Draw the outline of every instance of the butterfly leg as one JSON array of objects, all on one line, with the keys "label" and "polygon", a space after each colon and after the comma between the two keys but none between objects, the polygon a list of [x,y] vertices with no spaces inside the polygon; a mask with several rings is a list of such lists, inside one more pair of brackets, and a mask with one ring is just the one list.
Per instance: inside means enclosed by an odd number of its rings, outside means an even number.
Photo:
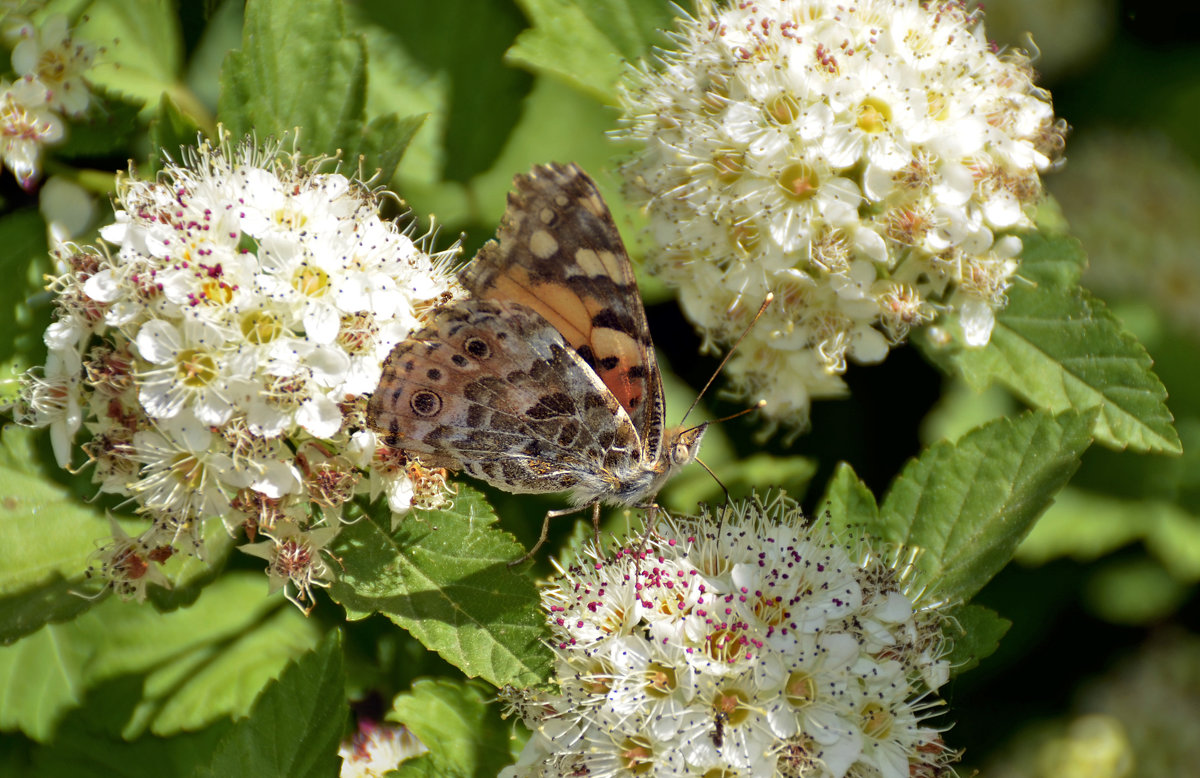
[{"label": "butterfly leg", "polygon": [[[508,567],[514,567],[523,563],[533,556],[547,540],[549,526],[552,519],[580,512],[590,507],[588,505],[548,511],[545,516],[539,537],[533,546],[521,557],[508,563]],[[593,520],[596,543],[598,549],[600,538],[599,532],[600,512],[600,502],[590,504],[593,509]]]},{"label": "butterfly leg", "polygon": [[648,503],[650,504],[635,506],[635,507],[644,511],[644,531],[640,542],[638,546],[636,558],[640,559],[648,546],[650,538],[655,533],[654,528],[659,507],[656,503]]}]

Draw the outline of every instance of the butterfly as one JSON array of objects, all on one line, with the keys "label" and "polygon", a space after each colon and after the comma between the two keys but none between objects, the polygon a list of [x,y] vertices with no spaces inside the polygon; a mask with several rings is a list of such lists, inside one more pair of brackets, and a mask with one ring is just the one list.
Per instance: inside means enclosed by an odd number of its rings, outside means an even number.
[{"label": "butterfly", "polygon": [[412,452],[429,465],[460,470],[511,493],[569,492],[574,508],[548,512],[539,540],[521,562],[544,544],[550,518],[591,507],[598,540],[601,503],[652,509],[654,498],[674,471],[694,460],[708,424],[665,429],[662,380],[631,263],[613,219],[593,180],[576,165],[548,164],[516,177],[497,235],[457,275],[470,297],[436,308],[428,325],[396,345],[384,363],[381,379],[367,406],[366,422],[388,446]]}]

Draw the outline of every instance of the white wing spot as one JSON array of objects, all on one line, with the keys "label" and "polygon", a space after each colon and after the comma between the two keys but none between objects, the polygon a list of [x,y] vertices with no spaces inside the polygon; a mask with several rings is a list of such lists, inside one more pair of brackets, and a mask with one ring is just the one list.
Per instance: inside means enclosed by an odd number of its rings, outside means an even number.
[{"label": "white wing spot", "polygon": [[539,217],[542,223],[548,225],[555,219],[555,211],[549,208],[542,208],[539,213]]},{"label": "white wing spot", "polygon": [[535,256],[541,259],[546,259],[550,257],[558,251],[558,243],[554,237],[546,230],[537,230],[531,234],[529,242],[529,247]]},{"label": "white wing spot", "polygon": [[582,275],[589,276],[603,276],[610,275],[604,262],[595,250],[589,249],[579,249],[575,255],[576,263],[582,271]]}]

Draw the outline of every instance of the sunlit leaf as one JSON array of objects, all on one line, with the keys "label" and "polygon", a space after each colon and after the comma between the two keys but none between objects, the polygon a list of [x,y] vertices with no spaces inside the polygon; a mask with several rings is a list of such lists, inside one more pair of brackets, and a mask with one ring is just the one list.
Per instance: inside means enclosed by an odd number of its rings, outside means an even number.
[{"label": "sunlit leaf", "polygon": [[1017,281],[1008,292],[1008,304],[998,316],[988,347],[966,348],[956,328],[949,328],[957,341],[948,350],[932,346],[928,338],[920,340],[927,354],[936,360],[954,365],[978,392],[998,380],[1029,403],[1052,412],[1098,410],[1094,432],[1098,440],[1114,447],[1146,451],[1179,453],[1181,446],[1165,403],[1166,390],[1151,369],[1151,360],[1145,350],[1103,303],[1078,286],[1077,281],[1082,254],[1077,242],[1065,237],[1024,236],[1025,247]]},{"label": "sunlit leaf", "polygon": [[329,594],[344,606],[352,619],[378,612],[393,620],[470,677],[480,676],[497,686],[506,684],[531,685],[541,682],[549,671],[549,650],[542,644],[544,619],[536,589],[530,579],[507,565],[524,551],[510,534],[493,527],[497,518],[479,493],[461,484],[451,509],[410,512],[393,532],[390,513],[383,509],[343,528],[332,546],[343,567]]},{"label": "sunlit leaf", "polygon": [[668,26],[671,18],[670,5],[660,0],[517,0],[532,23],[532,28],[521,34],[507,56],[509,60],[536,71],[551,74],[607,103],[615,103],[615,88],[629,61],[640,58],[656,38],[655,31]]},{"label": "sunlit leaf", "polygon": [[984,659],[994,653],[999,646],[999,642],[1012,625],[1011,621],[1000,616],[991,609],[972,604],[968,604],[953,611],[954,621],[947,625],[947,638],[953,647],[946,658],[950,664],[951,674],[957,675],[974,668]]},{"label": "sunlit leaf", "polygon": [[1090,415],[1065,414],[1054,417],[1038,410],[1014,419],[998,419],[961,437],[956,443],[936,443],[907,465],[893,483],[880,507],[879,528],[886,540],[922,550],[915,586],[927,586],[931,597],[966,602],[1011,559],[1018,544],[1078,467],[1079,457],[1090,443]]},{"label": "sunlit leaf", "polygon": [[128,722],[119,722],[126,737],[135,737],[148,727],[158,734],[170,734],[182,728],[197,729],[221,717],[246,712],[262,684],[277,674],[287,661],[313,644],[315,626],[279,596],[268,596],[265,577],[254,573],[224,577],[208,588],[192,607],[162,615],[147,605],[111,598],[65,625],[51,624],[0,651],[0,688],[6,689],[6,704],[0,707],[0,728],[19,729],[37,740],[49,740],[63,714],[80,704],[88,689],[113,678],[131,674],[146,675],[142,704]]},{"label": "sunlit leaf", "polygon": [[398,698],[389,717],[407,726],[431,752],[421,758],[422,764],[402,765],[400,775],[433,775],[490,778],[511,761],[509,752],[507,727],[500,718],[498,706],[489,702],[488,698],[495,696],[468,684],[446,680],[426,680],[415,683],[411,692]]},{"label": "sunlit leaf", "polygon": [[348,711],[346,700],[342,645],[339,633],[329,634],[317,649],[301,657],[287,668],[277,680],[267,685],[246,718],[236,723],[217,745],[208,768],[197,771],[197,775],[215,778],[237,775],[254,776],[258,778],[327,778],[337,771],[340,761],[337,750]]}]

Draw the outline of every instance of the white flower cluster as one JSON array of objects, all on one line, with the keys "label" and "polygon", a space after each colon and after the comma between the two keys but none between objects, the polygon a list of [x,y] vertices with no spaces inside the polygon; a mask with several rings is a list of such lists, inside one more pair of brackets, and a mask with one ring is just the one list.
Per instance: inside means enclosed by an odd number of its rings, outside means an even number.
[{"label": "white flower cluster", "polygon": [[623,169],[631,194],[647,206],[657,272],[678,289],[683,310],[711,341],[727,343],[740,332],[769,290],[776,300],[734,357],[727,371],[741,392],[765,399],[768,417],[803,427],[811,398],[842,394],[847,359],[875,364],[911,330],[947,311],[958,313],[968,344],[985,345],[1017,264],[1021,241],[1008,232],[1031,226],[1030,209],[1043,192],[1038,172],[1050,169],[1061,152],[1066,126],[1055,120],[1048,95],[1034,85],[1030,62],[1020,54],[997,56],[984,37],[979,13],[962,2],[901,0],[748,0],[723,6],[699,0],[696,18],[682,19],[672,37],[678,49],[661,53],[659,62],[633,74],[623,96],[626,127],[619,133],[639,147]]},{"label": "white flower cluster", "polygon": [[326,583],[330,573],[320,553],[339,528],[345,503],[357,494],[386,494],[393,511],[406,511],[414,500],[437,503],[446,485],[438,473],[401,458],[364,429],[365,396],[376,388],[385,356],[415,327],[422,312],[458,293],[447,265],[457,248],[432,257],[392,222],[379,218],[379,197],[360,182],[245,143],[237,148],[203,145],[180,165],[171,164],[153,181],[124,178],[118,184],[116,221],[100,231],[109,248],[63,246],[58,252],[62,274],[52,282],[58,310],[44,337],[49,353],[44,369],[27,374],[22,393],[22,421],[49,429],[58,464],[69,467],[73,437],[84,426],[90,438],[83,446],[101,491],[129,497],[152,525],[137,538],[118,538],[102,555],[101,570],[121,593],[142,597],[152,569],[177,551],[200,556],[204,521],[218,516],[230,532],[269,538],[247,550],[269,560],[272,583],[297,600],[311,600],[309,587]]},{"label": "white flower cluster", "polygon": [[542,592],[556,654],[557,695],[507,689],[503,696],[534,733],[520,757],[502,776],[717,775],[731,777],[907,778],[934,774],[954,757],[925,718],[937,701],[932,694],[948,677],[937,609],[917,609],[903,588],[904,573],[872,556],[856,563],[823,525],[806,526],[795,503],[781,495],[768,503],[735,504],[725,515],[661,522],[645,553],[632,549],[567,570]]},{"label": "white flower cluster", "polygon": [[18,10],[0,17],[0,36],[12,47],[11,64],[15,77],[12,81],[0,77],[0,161],[9,168],[24,189],[32,189],[39,177],[42,149],[62,140],[65,134],[63,117],[78,118],[85,114],[92,97],[84,75],[91,66],[95,51],[90,44],[74,40],[66,17],[61,15],[48,16],[40,25]]}]

